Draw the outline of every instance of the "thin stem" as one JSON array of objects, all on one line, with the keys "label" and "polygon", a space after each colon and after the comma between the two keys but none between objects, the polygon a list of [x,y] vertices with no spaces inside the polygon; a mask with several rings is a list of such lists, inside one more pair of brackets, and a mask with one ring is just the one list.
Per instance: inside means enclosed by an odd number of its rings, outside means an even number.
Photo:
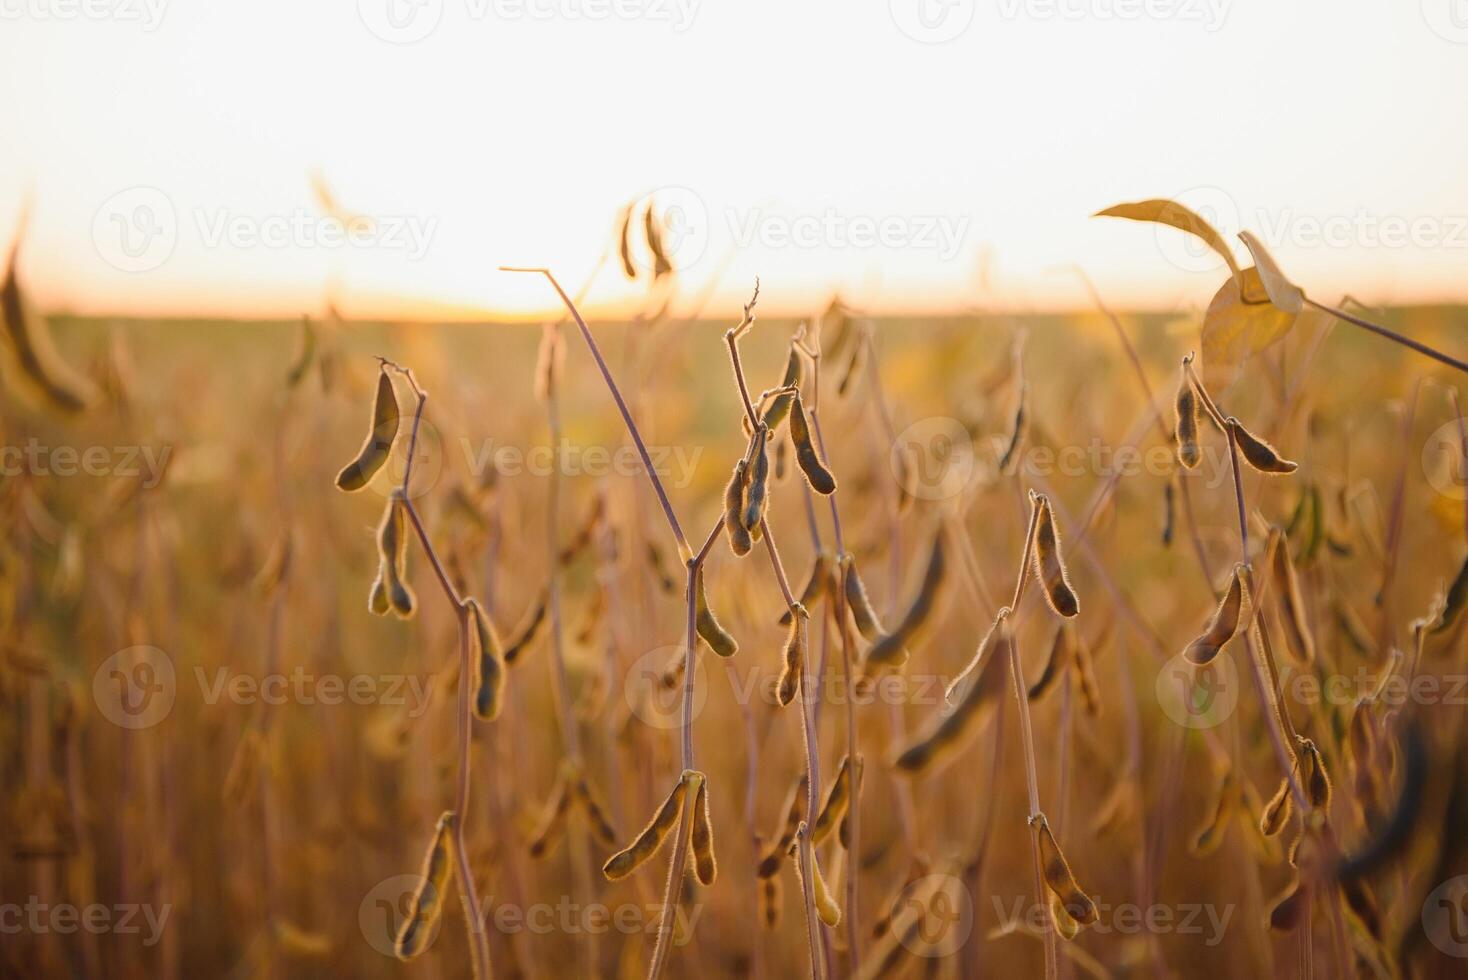
[{"label": "thin stem", "polygon": [[418,397],[401,488],[404,499],[404,507],[448,601],[454,606],[459,637],[458,765],[454,808],[453,847],[457,869],[456,878],[464,908],[474,976],[480,980],[492,980],[493,970],[481,909],[468,858],[464,834],[470,798],[470,763],[472,732],[470,699],[472,694],[469,634],[469,606],[453,586],[408,495],[408,487],[419,428],[428,395],[417,383],[410,370],[392,365],[406,377]]},{"label": "thin stem", "polygon": [[[1028,687],[1024,675],[1017,637],[1011,636],[1009,645],[1011,677],[1019,707],[1019,722],[1025,759],[1029,810],[1028,823],[1030,828],[1036,902],[1042,904],[1046,898],[1040,846],[1041,825],[1044,818],[1040,803],[1036,757],[1028,699]],[[1040,509],[1040,499],[1034,498],[1022,557],[1010,609],[1018,609],[1028,582]],[[1047,979],[1054,980],[1058,975],[1058,961],[1056,931],[1048,919],[1043,931]]]},{"label": "thin stem", "polygon": [[686,559],[690,553],[689,545],[629,409],[587,324],[574,303],[561,286],[549,269],[501,266],[500,271],[523,273],[539,273],[547,278],[573,317],[603,377],[642,459],[645,470],[652,484],[678,546],[680,555]]},{"label": "thin stem", "polygon": [[1341,320],[1374,333],[1460,371],[1468,373],[1468,364],[1433,348],[1407,337],[1388,328],[1354,316],[1341,310],[1305,297],[1304,302]]}]

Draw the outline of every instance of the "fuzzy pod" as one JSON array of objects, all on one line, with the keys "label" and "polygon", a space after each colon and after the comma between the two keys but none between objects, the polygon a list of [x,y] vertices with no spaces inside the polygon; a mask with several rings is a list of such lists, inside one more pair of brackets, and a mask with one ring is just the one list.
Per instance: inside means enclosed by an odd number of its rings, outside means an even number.
[{"label": "fuzzy pod", "polygon": [[476,599],[470,598],[468,604],[473,627],[472,637],[476,649],[472,659],[476,666],[474,681],[475,689],[473,707],[476,716],[485,721],[493,721],[500,714],[506,671],[500,641],[496,631],[486,612]]},{"label": "fuzzy pod", "polygon": [[1270,931],[1280,933],[1293,933],[1302,923],[1308,912],[1308,892],[1300,886],[1298,879],[1291,882],[1282,893],[1273,900],[1267,914],[1267,926]]},{"label": "fuzzy pod", "polygon": [[1243,566],[1236,565],[1227,591],[1204,632],[1185,649],[1183,655],[1191,663],[1197,666],[1208,665],[1237,633],[1243,607],[1244,587],[1241,571]]},{"label": "fuzzy pod", "polygon": [[1276,529],[1272,535],[1274,576],[1279,588],[1279,600],[1283,609],[1287,648],[1299,665],[1308,667],[1315,660],[1315,651],[1311,633],[1306,617],[1305,605],[1295,567],[1291,558],[1288,538],[1285,532]]},{"label": "fuzzy pod", "polygon": [[773,844],[762,856],[757,869],[757,876],[763,880],[777,875],[781,864],[805,817],[807,798],[808,776],[803,772],[787,796],[783,810],[785,815],[780,834]]},{"label": "fuzzy pod", "polygon": [[713,885],[717,876],[717,864],[715,855],[711,815],[707,789],[707,778],[700,774],[696,781],[697,786],[693,803],[692,826],[690,832],[690,842],[698,881],[705,886]]},{"label": "fuzzy pod", "polygon": [[1028,382],[1021,381],[1019,385],[1009,434],[1006,440],[1006,445],[997,462],[997,469],[1002,473],[1007,474],[1011,473],[1019,455],[1028,427]]},{"label": "fuzzy pod", "polygon": [[1003,610],[979,646],[970,664],[948,688],[947,697],[950,702],[957,701],[932,729],[898,755],[894,762],[896,768],[910,775],[927,771],[941,758],[961,744],[1003,695],[1011,641],[1007,610]]},{"label": "fuzzy pod", "polygon": [[604,876],[609,880],[619,880],[653,857],[676,827],[690,779],[690,773],[685,772],[648,824],[631,845],[609,858],[603,867]]},{"label": "fuzzy pod", "polygon": [[395,939],[394,952],[398,959],[408,961],[420,954],[432,938],[433,928],[440,916],[446,899],[451,867],[452,834],[456,818],[452,811],[445,811],[438,820],[434,836],[426,853],[421,872],[421,880],[411,899],[409,913],[403,922]]},{"label": "fuzzy pod", "polygon": [[1280,834],[1288,822],[1293,809],[1292,798],[1290,790],[1289,779],[1285,778],[1281,782],[1277,791],[1262,810],[1260,821],[1260,833],[1266,837],[1274,837]]},{"label": "fuzzy pod", "polygon": [[940,528],[934,538],[924,576],[917,595],[896,627],[879,638],[868,651],[865,659],[868,665],[887,666],[899,666],[907,660],[906,647],[917,639],[932,620],[945,585],[947,570],[945,547],[945,536]]},{"label": "fuzzy pod", "polygon": [[752,537],[749,530],[743,523],[744,505],[744,490],[746,485],[747,461],[741,458],[735,466],[724,495],[724,525],[731,551],[737,556],[741,557],[749,553],[752,547]]},{"label": "fuzzy pod", "polygon": [[754,536],[761,525],[767,504],[770,479],[770,464],[768,448],[769,429],[763,426],[753,435],[743,494],[744,504],[740,515],[742,526]]},{"label": "fuzzy pod", "polygon": [[387,460],[400,426],[400,409],[388,370],[384,368],[380,371],[369,432],[357,455],[338,474],[335,481],[337,488],[347,492],[359,491],[366,486]]},{"label": "fuzzy pod", "polygon": [[797,462],[812,489],[823,495],[833,494],[838,486],[834,477],[822,461],[814,443],[802,398],[797,390],[793,396],[789,425],[790,436],[795,449]]},{"label": "fuzzy pod", "polygon": [[[763,423],[773,432],[789,416],[795,395],[792,390],[783,392],[773,398],[762,418]],[[779,387],[792,389],[798,386],[803,378],[803,363],[799,349],[792,345],[789,352],[786,368]]]},{"label": "fuzzy pod", "polygon": [[566,820],[572,803],[572,794],[570,777],[566,768],[562,767],[553,786],[549,800],[529,846],[530,857],[538,859],[544,857],[559,840],[564,832]]},{"label": "fuzzy pod", "polygon": [[1216,852],[1223,843],[1231,818],[1238,804],[1237,786],[1233,774],[1229,772],[1224,774],[1217,792],[1216,802],[1205,821],[1194,833],[1189,844],[1189,853],[1196,857],[1206,857]]},{"label": "fuzzy pod", "polygon": [[1179,462],[1187,469],[1195,469],[1201,461],[1201,450],[1199,440],[1198,407],[1198,397],[1190,379],[1185,370],[1175,401],[1177,453]]},{"label": "fuzzy pod", "polygon": [[1060,901],[1069,915],[1080,925],[1090,925],[1097,921],[1098,913],[1094,903],[1078,884],[1043,814],[1038,818],[1041,859],[1044,880],[1048,888]]},{"label": "fuzzy pod", "polygon": [[1298,464],[1285,458],[1269,443],[1250,432],[1235,418],[1229,418],[1227,422],[1241,455],[1252,468],[1262,473],[1273,475],[1288,475],[1298,470]]},{"label": "fuzzy pod", "polygon": [[739,648],[737,642],[719,622],[708,605],[702,569],[696,575],[696,632],[716,654],[726,658],[734,656]]},{"label": "fuzzy pod", "polygon": [[848,554],[841,558],[842,576],[847,606],[851,611],[852,617],[860,633],[870,642],[877,642],[886,633],[871,602],[864,584],[855,565],[854,557]]},{"label": "fuzzy pod", "polygon": [[1053,639],[1048,657],[1040,675],[1029,689],[1027,698],[1031,701],[1037,701],[1052,689],[1057,681],[1073,661],[1077,644],[1070,624],[1062,620]]},{"label": "fuzzy pod", "polygon": [[811,831],[811,841],[813,846],[820,846],[844,819],[851,802],[851,787],[852,763],[849,754],[843,758],[837,775],[828,791],[822,807]]},{"label": "fuzzy pod", "polygon": [[803,681],[802,677],[808,640],[809,612],[798,601],[792,608],[793,615],[784,647],[783,664],[776,691],[778,703],[782,706],[787,706],[794,701]]},{"label": "fuzzy pod", "polygon": [[1034,571],[1051,608],[1056,614],[1068,619],[1077,616],[1080,608],[1078,598],[1069,581],[1060,538],[1050,503],[1046,495],[1038,494],[1034,497],[1038,510],[1035,529],[1034,550]]},{"label": "fuzzy pod", "polygon": [[572,782],[572,786],[575,797],[585,814],[595,836],[605,845],[613,845],[616,839],[616,831],[609,818],[604,805],[585,774],[578,774]]}]

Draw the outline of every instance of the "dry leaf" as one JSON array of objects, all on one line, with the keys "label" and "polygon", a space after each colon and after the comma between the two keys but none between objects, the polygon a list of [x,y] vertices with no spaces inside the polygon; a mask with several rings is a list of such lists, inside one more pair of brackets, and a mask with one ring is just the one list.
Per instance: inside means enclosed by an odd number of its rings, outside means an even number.
[{"label": "dry leaf", "polygon": [[1234,257],[1221,235],[1203,218],[1180,203],[1166,199],[1149,199],[1143,201],[1119,204],[1098,212],[1095,216],[1110,216],[1164,224],[1195,235],[1222,257],[1235,277],[1239,277],[1240,269]]},{"label": "dry leaf", "polygon": [[[1250,267],[1243,270],[1239,277],[1226,280],[1211,301],[1205,315],[1201,343],[1205,383],[1213,390],[1221,390],[1230,384],[1247,358],[1279,341],[1291,330],[1297,315],[1282,310],[1270,302],[1257,268]],[[1241,281],[1244,287],[1242,297],[1239,286]]]},{"label": "dry leaf", "polygon": [[1304,292],[1285,277],[1263,244],[1251,232],[1243,231],[1238,234],[1254,259],[1257,272],[1271,303],[1284,312],[1298,315],[1304,308]]}]

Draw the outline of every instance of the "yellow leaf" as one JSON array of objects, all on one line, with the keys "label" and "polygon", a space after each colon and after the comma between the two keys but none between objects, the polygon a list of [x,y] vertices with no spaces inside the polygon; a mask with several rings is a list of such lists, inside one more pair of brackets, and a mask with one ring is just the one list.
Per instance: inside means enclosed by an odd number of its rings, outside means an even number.
[{"label": "yellow leaf", "polygon": [[[1201,342],[1205,384],[1217,392],[1232,382],[1248,357],[1265,349],[1285,337],[1296,322],[1296,315],[1280,309],[1270,302],[1257,269],[1249,266],[1238,277],[1226,280],[1211,301],[1205,315]],[[1241,280],[1243,284],[1242,296],[1239,285]]]},{"label": "yellow leaf", "polygon": [[1243,231],[1239,236],[1254,259],[1256,268],[1264,289],[1273,305],[1286,313],[1297,314],[1302,311],[1304,303],[1304,292],[1283,274],[1263,244],[1251,232]]},{"label": "yellow leaf", "polygon": [[1203,218],[1182,204],[1166,199],[1149,199],[1143,201],[1119,204],[1098,212],[1095,216],[1110,216],[1164,224],[1195,235],[1222,257],[1235,277],[1239,276],[1240,269],[1233,255],[1221,235]]}]

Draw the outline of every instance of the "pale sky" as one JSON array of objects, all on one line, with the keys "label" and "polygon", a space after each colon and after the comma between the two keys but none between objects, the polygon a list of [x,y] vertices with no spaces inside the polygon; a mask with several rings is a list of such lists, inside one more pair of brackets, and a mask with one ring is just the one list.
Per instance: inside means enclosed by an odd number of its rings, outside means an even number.
[{"label": "pale sky", "polygon": [[[329,283],[353,315],[524,315],[551,308],[544,283],[494,272],[498,264],[548,264],[575,290],[608,244],[620,208],[649,193],[675,226],[682,306],[717,278],[721,313],[732,313],[758,273],[770,312],[808,311],[835,291],[864,308],[893,311],[1005,306],[1025,311],[1086,305],[1069,265],[1082,265],[1116,306],[1200,308],[1223,279],[1220,264],[1178,233],[1089,214],[1120,201],[1173,196],[1211,216],[1228,239],[1251,227],[1292,277],[1315,293],[1386,302],[1468,298],[1468,0],[795,0],[0,0],[0,133],[0,235],[8,239],[27,188],[34,196],[23,271],[43,308],[92,312],[291,316],[319,310]],[[360,242],[335,242],[311,191],[310,173],[322,173],[343,207],[377,219]],[[623,282],[614,259],[592,287],[592,308],[631,309],[644,287]]]}]

